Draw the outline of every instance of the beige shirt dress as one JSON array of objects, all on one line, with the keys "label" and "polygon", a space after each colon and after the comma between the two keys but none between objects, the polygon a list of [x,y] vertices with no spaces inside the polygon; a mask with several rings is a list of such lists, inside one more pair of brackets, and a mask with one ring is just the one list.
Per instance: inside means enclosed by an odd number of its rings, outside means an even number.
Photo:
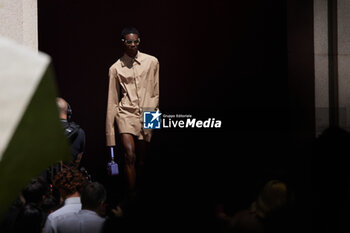
[{"label": "beige shirt dress", "polygon": [[152,130],[147,129],[143,129],[143,111],[157,111],[159,104],[159,63],[156,57],[138,51],[137,55],[133,59],[125,54],[115,63],[109,68],[109,85],[107,109],[106,120],[106,142],[107,146],[115,146],[115,129],[114,124],[116,121],[120,135],[121,133],[128,133],[134,135],[140,140],[144,140],[148,142],[151,140]]}]

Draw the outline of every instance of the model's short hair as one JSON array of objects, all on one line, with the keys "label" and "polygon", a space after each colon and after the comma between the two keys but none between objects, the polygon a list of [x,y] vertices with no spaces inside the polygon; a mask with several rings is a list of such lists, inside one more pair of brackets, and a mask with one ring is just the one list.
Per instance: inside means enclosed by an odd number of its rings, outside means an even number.
[{"label": "model's short hair", "polygon": [[129,26],[127,27],[126,27],[122,30],[121,35],[121,39],[125,39],[125,36],[129,34],[137,34],[140,38],[140,34],[138,30],[134,27]]},{"label": "model's short hair", "polygon": [[97,182],[93,182],[84,186],[81,194],[81,198],[82,208],[85,209],[95,210],[100,204],[106,200],[106,191],[103,185]]}]

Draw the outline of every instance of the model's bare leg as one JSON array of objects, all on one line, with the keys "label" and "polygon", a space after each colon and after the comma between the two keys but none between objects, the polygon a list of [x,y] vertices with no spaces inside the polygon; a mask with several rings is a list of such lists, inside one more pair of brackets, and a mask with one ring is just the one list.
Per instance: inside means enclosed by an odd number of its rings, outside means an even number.
[{"label": "model's bare leg", "polygon": [[131,192],[135,190],[136,174],[135,163],[136,161],[135,144],[133,135],[124,133],[125,134],[121,134],[123,147],[125,152],[125,170],[128,182],[129,187],[129,191]]},{"label": "model's bare leg", "polygon": [[137,156],[136,161],[137,182],[135,183],[139,183],[141,177],[142,180],[143,176],[144,165],[145,161],[147,152],[147,148],[148,144],[146,141],[142,140],[138,140],[135,142],[136,148],[136,152]]}]

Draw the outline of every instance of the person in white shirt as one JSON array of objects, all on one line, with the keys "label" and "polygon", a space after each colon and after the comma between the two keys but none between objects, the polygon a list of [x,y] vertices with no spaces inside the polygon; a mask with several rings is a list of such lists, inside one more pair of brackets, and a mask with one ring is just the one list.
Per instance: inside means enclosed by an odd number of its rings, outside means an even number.
[{"label": "person in white shirt", "polygon": [[63,217],[57,220],[56,225],[57,233],[97,233],[102,232],[105,219],[102,217],[105,215],[105,211],[106,191],[103,185],[97,182],[93,182],[86,185],[83,189],[81,194],[82,210],[76,213],[72,213]]},{"label": "person in white shirt", "polygon": [[62,207],[51,213],[47,218],[44,228],[43,233],[57,233],[57,222],[73,213],[76,213],[80,211],[82,207],[80,196],[81,190],[85,183],[87,182],[85,178],[79,170],[72,168],[68,169],[64,169],[55,176],[54,183],[55,187],[59,190],[61,203],[65,203]]}]

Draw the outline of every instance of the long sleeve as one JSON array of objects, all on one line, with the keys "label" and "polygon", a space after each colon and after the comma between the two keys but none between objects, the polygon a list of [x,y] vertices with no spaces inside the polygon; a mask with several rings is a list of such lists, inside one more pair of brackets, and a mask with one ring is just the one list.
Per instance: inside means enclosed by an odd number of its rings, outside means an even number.
[{"label": "long sleeve", "polygon": [[159,108],[159,62],[157,62],[157,63],[154,76],[155,81],[154,92],[154,93],[156,100],[157,105],[156,106],[156,110],[160,109]]},{"label": "long sleeve", "polygon": [[109,71],[109,80],[108,101],[107,105],[106,124],[106,142],[107,146],[115,146],[115,126],[114,128],[115,119],[119,102],[119,99],[120,87],[115,68],[111,67]]}]

